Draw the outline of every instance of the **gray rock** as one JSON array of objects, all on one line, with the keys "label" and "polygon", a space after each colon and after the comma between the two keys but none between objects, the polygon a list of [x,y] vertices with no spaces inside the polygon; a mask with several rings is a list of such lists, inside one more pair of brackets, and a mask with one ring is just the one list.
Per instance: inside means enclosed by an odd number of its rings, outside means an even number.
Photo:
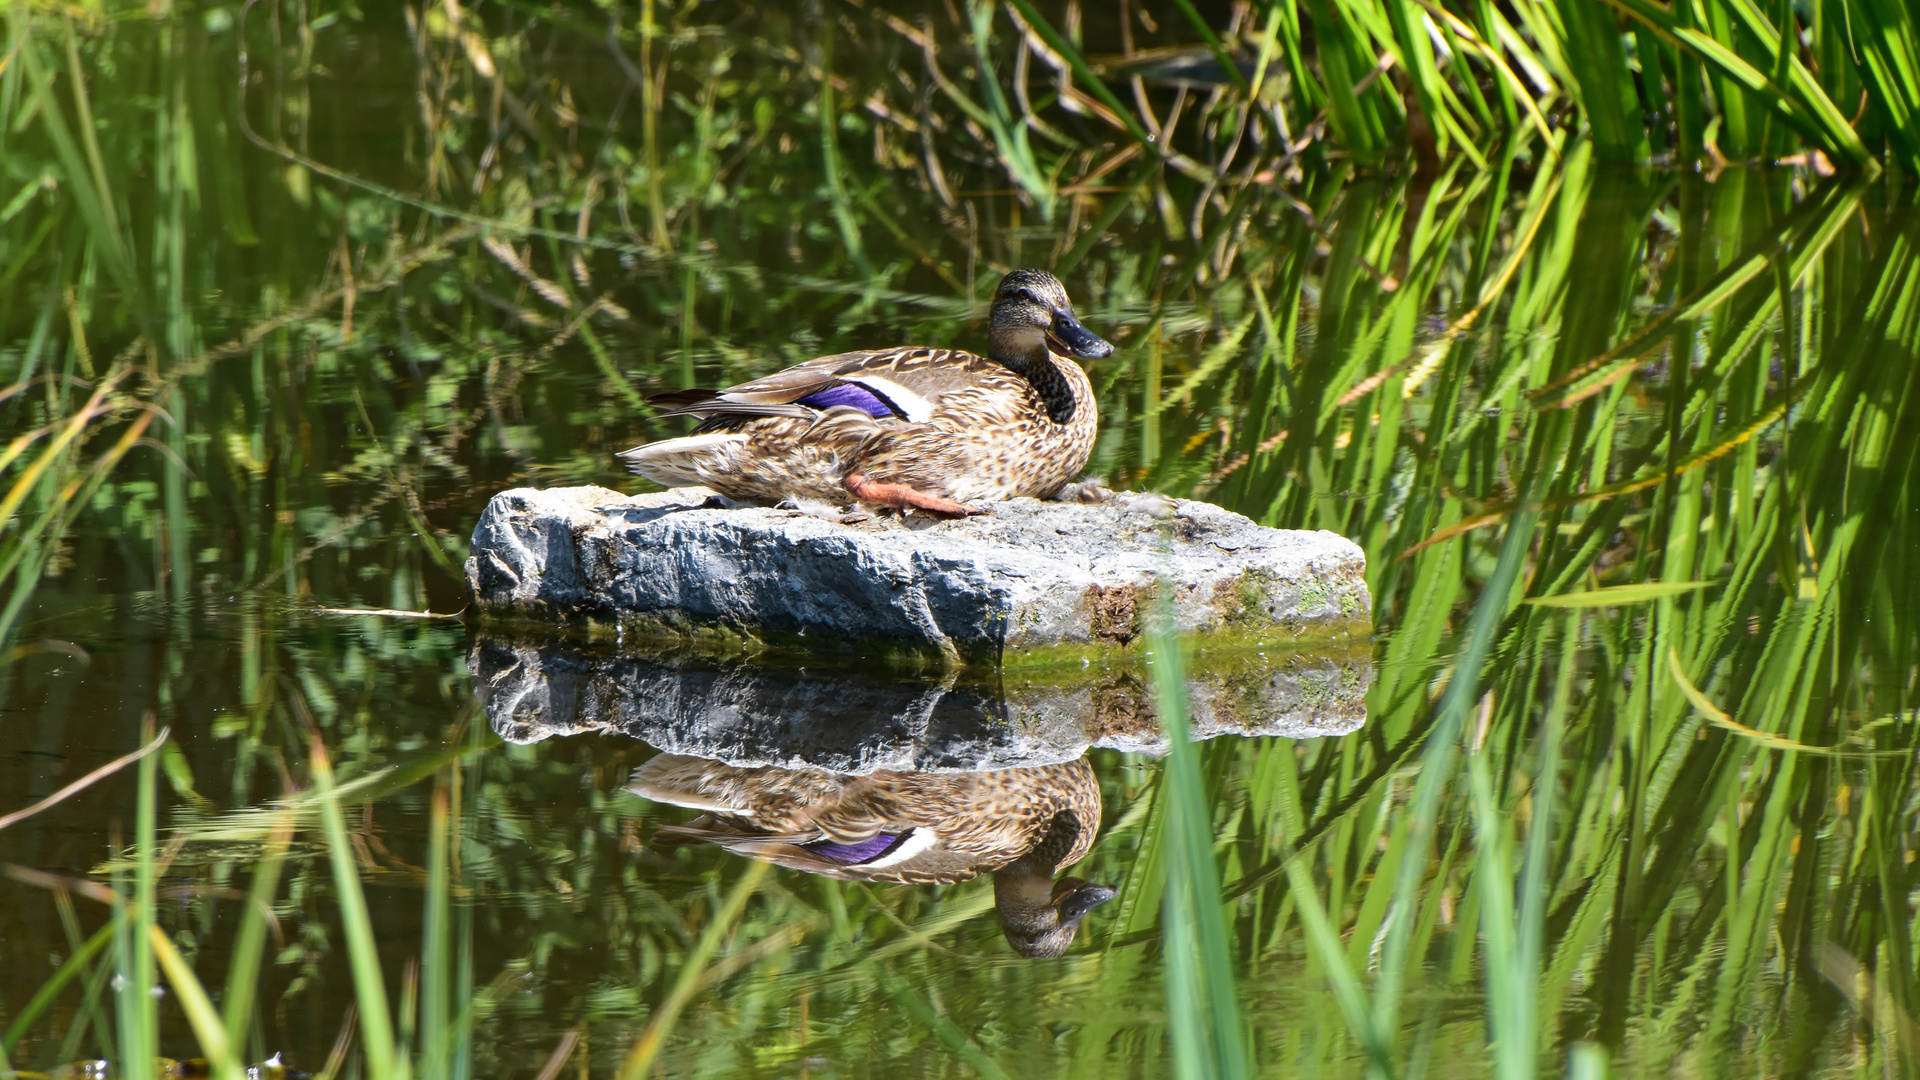
[{"label": "gray rock", "polygon": [[1370,604],[1361,549],[1333,533],[1273,530],[1210,504],[1126,494],[1096,506],[1018,499],[995,505],[993,515],[952,522],[882,516],[849,525],[790,510],[710,507],[705,489],[690,488],[630,497],[606,488],[516,489],[494,496],[475,529],[466,571],[482,621],[585,625],[610,630],[627,642],[703,642],[711,648],[801,647],[917,652],[970,663],[1075,660],[1138,649],[1143,620],[1167,582],[1176,633],[1213,641],[1340,641],[1370,635]]},{"label": "gray rock", "polygon": [[[1145,676],[1136,664],[1076,669],[1071,678],[1046,680],[914,676],[842,665],[822,667],[651,657],[564,642],[528,643],[481,636],[470,651],[470,669],[492,726],[506,741],[525,744],[553,737],[595,733],[635,737],[660,750],[743,766],[812,767],[843,773],[891,771],[976,771],[1072,761],[1094,746],[1161,754],[1168,748]],[[1194,737],[1273,735],[1300,738],[1345,734],[1361,726],[1372,672],[1369,647],[1342,650],[1252,653],[1190,672],[1187,685]]]}]

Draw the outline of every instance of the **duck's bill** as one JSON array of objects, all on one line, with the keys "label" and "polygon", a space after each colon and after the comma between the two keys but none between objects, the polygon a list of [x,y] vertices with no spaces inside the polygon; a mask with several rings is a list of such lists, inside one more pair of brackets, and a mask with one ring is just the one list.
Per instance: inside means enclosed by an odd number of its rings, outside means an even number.
[{"label": "duck's bill", "polygon": [[1070,311],[1056,309],[1048,333],[1049,343],[1056,353],[1084,359],[1104,359],[1114,351],[1111,344],[1087,330]]},{"label": "duck's bill", "polygon": [[1054,902],[1062,925],[1076,924],[1093,908],[1115,897],[1117,893],[1115,889],[1104,885],[1088,884],[1077,878],[1068,877],[1061,880],[1054,888]]}]

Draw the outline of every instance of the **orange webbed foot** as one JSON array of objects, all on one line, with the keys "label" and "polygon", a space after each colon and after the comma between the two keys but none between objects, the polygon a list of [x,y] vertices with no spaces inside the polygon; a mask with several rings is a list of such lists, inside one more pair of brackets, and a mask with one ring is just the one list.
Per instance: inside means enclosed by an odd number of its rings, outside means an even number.
[{"label": "orange webbed foot", "polygon": [[908,485],[876,482],[868,479],[861,472],[847,474],[844,480],[845,487],[859,500],[866,503],[903,509],[918,509],[943,518],[960,518],[990,514],[990,510],[972,508],[951,499],[921,491]]}]

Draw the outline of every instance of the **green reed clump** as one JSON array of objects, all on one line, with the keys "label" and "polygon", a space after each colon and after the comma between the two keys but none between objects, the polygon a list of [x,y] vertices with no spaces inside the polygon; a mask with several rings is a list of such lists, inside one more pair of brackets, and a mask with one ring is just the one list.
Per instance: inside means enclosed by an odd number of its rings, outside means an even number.
[{"label": "green reed clump", "polygon": [[[1276,815],[1274,845],[1315,842],[1355,941],[1386,933],[1374,987],[1376,1020],[1422,957],[1443,986],[1481,973],[1489,985],[1489,1025],[1502,1075],[1524,1074],[1553,1043],[1590,1038],[1645,1068],[1679,1053],[1793,1062],[1818,1054],[1811,1031],[1838,1019],[1832,955],[1879,955],[1886,999],[1901,1009],[1917,982],[1903,951],[1865,928],[1906,924],[1815,913],[1816,898],[1855,894],[1822,876],[1844,864],[1872,878],[1881,871],[1839,858],[1833,828],[1852,835],[1859,806],[1833,793],[1889,783],[1913,716],[1902,680],[1916,659],[1912,627],[1867,615],[1916,588],[1895,517],[1915,474],[1895,432],[1912,423],[1903,372],[1887,387],[1853,358],[1897,353],[1920,342],[1912,312],[1911,214],[1894,213],[1889,244],[1862,263],[1859,191],[1830,187],[1713,258],[1699,248],[1748,206],[1733,191],[1681,193],[1681,230],[1659,278],[1601,278],[1567,289],[1582,244],[1617,252],[1596,265],[1621,267],[1632,225],[1579,213],[1582,155],[1570,155],[1563,181],[1534,180],[1551,210],[1493,328],[1447,337],[1393,365],[1333,352],[1293,373],[1296,387],[1313,384],[1313,363],[1359,366],[1325,381],[1359,412],[1332,440],[1295,456],[1250,445],[1242,498],[1287,521],[1328,488],[1378,494],[1308,520],[1367,538],[1375,587],[1394,629],[1373,694],[1368,749],[1328,746],[1298,765],[1333,784],[1314,795],[1323,816],[1289,827]],[[1810,1012],[1774,1037],[1739,1038],[1756,982],[1773,978]],[[1419,764],[1406,817],[1373,818],[1402,764]],[[1667,310],[1640,336],[1625,308],[1654,282]],[[1471,919],[1478,909],[1484,945],[1438,947],[1444,925]],[[1256,869],[1227,890],[1238,896],[1298,870],[1291,861]],[[1365,343],[1402,299],[1392,296],[1350,332]],[[1456,655],[1438,699],[1421,656]],[[1470,500],[1448,490],[1476,476],[1514,478]],[[1432,1052],[1437,1029],[1424,1021],[1407,1050],[1417,1062]],[[1667,357],[1664,385],[1650,392],[1643,365],[1648,352]],[[1465,789],[1446,796],[1462,739],[1469,751]],[[1879,786],[1878,813],[1909,814],[1910,801]],[[1463,630],[1450,624],[1464,587],[1479,599]],[[1865,272],[1846,301],[1822,283]],[[1421,436],[1410,443],[1391,420],[1404,407]],[[1319,331],[1341,333],[1336,316],[1322,292]],[[1367,478],[1379,447],[1391,447],[1392,470]],[[1501,528],[1497,562],[1486,544],[1456,545]],[[1595,610],[1556,629],[1554,607]],[[1866,935],[1843,946],[1827,937],[1845,924]],[[1437,394],[1406,394],[1411,379],[1435,380]],[[1905,865],[1905,850],[1889,850],[1874,866]],[[1693,688],[1717,679],[1727,702]],[[1359,1046],[1380,1035],[1378,1026],[1353,1031]],[[1597,588],[1616,580],[1673,586]],[[1353,868],[1376,867],[1364,888]]]}]

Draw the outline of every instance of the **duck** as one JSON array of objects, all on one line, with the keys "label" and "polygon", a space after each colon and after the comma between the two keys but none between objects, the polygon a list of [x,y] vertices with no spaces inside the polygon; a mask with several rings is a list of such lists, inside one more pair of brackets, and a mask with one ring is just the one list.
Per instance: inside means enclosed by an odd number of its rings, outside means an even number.
[{"label": "duck", "polygon": [[998,919],[1011,948],[1025,958],[1052,958],[1065,954],[1087,912],[1116,895],[1114,888],[1056,874],[1084,858],[1093,843],[1102,811],[1098,783],[1084,758],[1063,764],[966,773],[878,772],[852,776],[814,768],[748,767],[664,752],[638,767],[626,789],[651,801],[701,811],[684,824],[658,826],[655,844],[711,843],[738,855],[838,880],[902,884],[951,884],[991,873]]},{"label": "duck", "polygon": [[985,356],[956,349],[911,346],[825,355],[759,379],[720,389],[689,389],[650,398],[662,417],[688,416],[700,421],[691,434],[636,446],[617,455],[632,471],[666,487],[704,486],[729,500],[762,505],[822,505],[838,512],[861,505],[956,519],[991,512],[974,504],[1020,497],[1051,498],[1071,484],[1085,466],[1097,436],[1098,418],[1091,383],[1075,359],[1104,360],[1114,347],[1082,326],[1061,281],[1042,269],[1017,269],[1005,275],[994,294]]}]

